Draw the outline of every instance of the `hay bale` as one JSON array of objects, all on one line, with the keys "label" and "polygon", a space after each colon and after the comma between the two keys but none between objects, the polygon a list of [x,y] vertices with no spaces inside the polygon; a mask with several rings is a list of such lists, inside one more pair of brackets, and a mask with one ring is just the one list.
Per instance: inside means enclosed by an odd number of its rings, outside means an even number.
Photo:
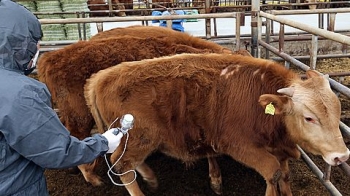
[{"label": "hay bale", "polygon": [[[79,31],[78,24],[65,24],[65,28],[66,36],[67,40],[79,40]],[[86,26],[86,37],[87,39],[91,38],[91,29],[90,24],[85,24]],[[80,28],[83,29],[83,24],[80,24]],[[83,39],[83,31],[81,31],[82,35],[81,35]]]},{"label": "hay bale", "polygon": [[[61,13],[62,11],[61,4],[59,0],[49,0],[47,1],[36,1],[37,9],[38,13],[48,13],[46,14],[39,14],[37,15],[39,19],[61,19],[63,18]],[[64,29],[64,25],[60,24],[43,24],[42,26],[43,36],[42,40],[45,41],[51,41],[66,40],[66,35]],[[51,13],[56,13],[54,14]]]},{"label": "hay bale", "polygon": [[[66,18],[77,18],[77,14],[73,14],[76,12],[87,12],[89,11],[87,3],[87,0],[61,0],[61,3],[63,12],[68,12],[68,14],[64,14],[63,17]],[[65,29],[66,35],[68,40],[79,40],[79,31],[78,24],[67,24],[65,25]],[[86,28],[86,37],[90,39],[91,35],[90,24],[85,24]],[[84,24],[80,24],[82,30]],[[86,18],[90,15],[86,14],[85,16]],[[83,37],[83,31],[82,33],[82,39]]]},{"label": "hay bale", "polygon": [[60,24],[43,24],[42,26],[43,36],[42,40],[45,41],[50,41],[65,40],[67,39],[66,34],[64,30],[64,25]]},{"label": "hay bale", "polygon": [[[61,3],[63,12],[87,12],[89,11],[88,7],[87,2],[86,0],[61,0]],[[78,16],[75,14],[64,14],[63,17],[66,18],[75,18]],[[86,15],[88,15],[87,13]]]},{"label": "hay bale", "polygon": [[[47,1],[36,1],[37,9],[38,12],[62,12],[61,4],[60,1],[56,0],[51,0]],[[41,19],[59,19],[63,18],[62,15],[63,14],[38,14],[38,18]]]}]

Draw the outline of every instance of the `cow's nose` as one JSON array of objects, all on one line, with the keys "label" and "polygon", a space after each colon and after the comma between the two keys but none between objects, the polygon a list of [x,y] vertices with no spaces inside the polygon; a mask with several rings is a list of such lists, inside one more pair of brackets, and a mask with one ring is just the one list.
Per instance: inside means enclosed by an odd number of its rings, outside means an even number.
[{"label": "cow's nose", "polygon": [[349,151],[350,153],[349,149],[348,152],[345,154],[338,156],[334,158],[334,162],[338,164],[336,165],[338,165],[348,160],[349,158],[349,153],[350,155]]}]

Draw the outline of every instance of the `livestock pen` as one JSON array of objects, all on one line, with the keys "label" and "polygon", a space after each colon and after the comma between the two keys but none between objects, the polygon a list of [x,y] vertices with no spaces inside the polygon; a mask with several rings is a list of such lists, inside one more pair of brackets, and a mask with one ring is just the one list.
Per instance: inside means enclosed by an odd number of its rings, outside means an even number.
[{"label": "livestock pen", "polygon": [[[70,24],[77,25],[78,39],[72,40],[42,41],[41,53],[57,49],[82,39],[88,39],[89,24],[97,23],[101,23],[105,24],[114,22],[118,23],[136,21],[144,25],[151,25],[149,21],[156,20],[164,20],[169,21],[177,19],[203,19],[204,39],[208,39],[235,49],[249,49],[253,56],[265,58],[284,62],[285,66],[297,69],[301,74],[308,69],[319,69],[318,65],[319,59],[324,59],[341,58],[348,59],[350,54],[347,49],[350,43],[349,33],[350,25],[346,30],[336,31],[334,27],[337,13],[350,13],[350,8],[331,8],[336,6],[341,3],[348,7],[347,2],[330,2],[306,3],[298,3],[278,1],[278,3],[274,3],[270,1],[262,4],[255,4],[249,1],[236,1],[230,4],[226,1],[222,1],[218,4],[209,1],[203,2],[203,6],[193,6],[188,8],[198,9],[202,8],[205,14],[191,15],[147,16],[139,16],[131,15],[124,17],[103,17],[97,18],[88,16],[89,11],[73,11],[63,13],[65,14],[72,14],[77,17],[67,18],[57,18],[53,19],[41,18],[40,21],[43,24]],[[331,178],[331,168],[329,165],[325,165],[316,157],[310,156],[300,149],[304,161],[314,174],[317,179],[324,185],[331,195],[350,195],[350,190],[345,188],[338,190],[337,183],[339,179]],[[349,79],[349,70],[345,70],[340,73],[331,71],[326,72],[330,75],[330,83],[333,89],[338,92],[340,98],[344,104],[350,102],[350,96],[349,83],[342,83],[343,78]],[[296,14],[314,14],[318,15],[318,27],[314,27],[299,21],[288,20],[278,15],[294,15]],[[232,18],[234,22],[226,25],[232,26],[232,35],[228,35],[222,36],[218,35],[217,21],[222,18]],[[344,122],[339,123],[348,147],[350,138],[349,118],[345,112]],[[293,47],[297,41],[299,44],[301,41],[306,43],[307,50],[300,52],[300,54],[292,53]],[[307,9],[297,10],[291,10],[297,6],[308,6],[316,4],[319,9],[311,10]],[[250,33],[246,34],[242,34],[241,29],[247,26],[247,16],[250,20]],[[289,26],[301,30],[301,32],[295,33],[285,32],[285,26]],[[346,175],[350,176],[350,170],[348,164],[342,164],[339,168],[343,170]],[[189,195],[210,195],[197,190],[189,190]],[[230,195],[239,194],[233,188],[224,194]],[[156,10],[164,10],[164,7],[152,8],[144,8],[149,11]],[[341,183],[345,183],[350,184],[348,177],[342,177]],[[214,9],[218,7],[223,7],[226,9],[224,13],[215,13],[221,9]],[[156,165],[157,157],[153,156],[149,160]],[[279,25],[278,33],[274,33],[274,25]],[[161,157],[161,160],[171,162],[176,162],[176,160],[171,160]],[[241,168],[240,169],[250,174],[255,172]],[[326,21],[327,27],[323,27],[325,15],[327,17]],[[186,179],[186,177],[177,176],[173,179]],[[54,13],[41,13],[37,12],[38,16],[46,14],[56,14]],[[331,42],[331,45],[322,46],[324,42]],[[89,189],[90,195],[94,195],[94,189]],[[59,194],[55,190],[51,190],[52,195]],[[183,7],[176,6],[172,9],[183,9]],[[141,5],[143,2],[135,2],[136,5]],[[246,175],[241,172],[235,171],[240,175]],[[229,164],[225,158],[222,162]],[[226,182],[224,186],[231,186]],[[304,61],[309,61],[308,66]],[[229,168],[224,167],[224,172]],[[185,173],[181,168],[176,168]],[[188,170],[187,175],[192,175]],[[293,193],[298,196],[298,191]],[[199,163],[199,165],[205,165],[205,163]],[[261,181],[258,177],[251,175]],[[239,186],[236,181],[234,185]],[[108,10],[112,12],[119,12],[117,11]],[[270,51],[274,54],[270,56]],[[337,171],[337,167],[332,170]],[[166,195],[171,195],[169,191]],[[197,177],[202,176],[198,173]],[[301,195],[308,193],[299,193]],[[71,193],[64,193],[68,195]],[[164,173],[168,172],[163,170]]]}]

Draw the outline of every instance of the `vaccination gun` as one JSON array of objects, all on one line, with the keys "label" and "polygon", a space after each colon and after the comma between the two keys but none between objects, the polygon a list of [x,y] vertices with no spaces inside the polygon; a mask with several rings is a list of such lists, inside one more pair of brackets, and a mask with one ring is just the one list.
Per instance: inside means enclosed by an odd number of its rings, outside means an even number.
[{"label": "vaccination gun", "polygon": [[134,122],[134,117],[130,114],[125,114],[125,115],[121,117],[120,121],[120,125],[122,126],[119,127],[114,129],[113,134],[118,135],[119,132],[123,133],[124,135],[131,129],[132,129]]}]

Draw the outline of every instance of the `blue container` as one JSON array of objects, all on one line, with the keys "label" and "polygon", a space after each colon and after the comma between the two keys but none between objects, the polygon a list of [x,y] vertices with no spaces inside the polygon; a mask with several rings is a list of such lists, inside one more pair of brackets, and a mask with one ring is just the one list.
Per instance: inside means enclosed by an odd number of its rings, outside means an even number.
[{"label": "blue container", "polygon": [[[152,11],[152,16],[161,16],[162,14],[162,12],[160,11]],[[152,20],[152,23],[158,23],[161,21],[157,20]]]}]

